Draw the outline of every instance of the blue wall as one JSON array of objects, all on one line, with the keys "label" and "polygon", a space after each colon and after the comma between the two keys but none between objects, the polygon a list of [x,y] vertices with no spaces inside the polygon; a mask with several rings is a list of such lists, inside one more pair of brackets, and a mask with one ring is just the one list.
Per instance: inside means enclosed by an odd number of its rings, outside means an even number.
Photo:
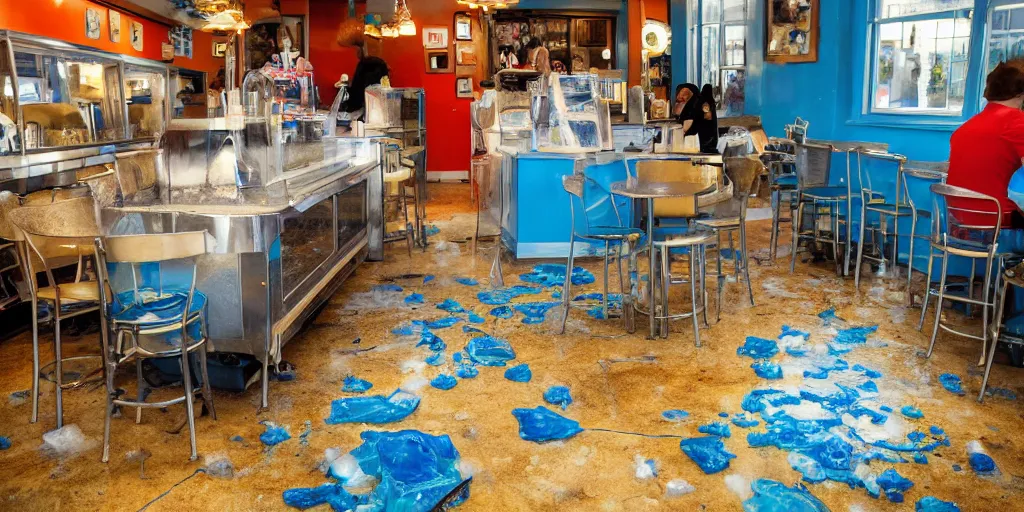
[{"label": "blue wall", "polygon": [[[892,151],[917,160],[947,160],[949,135],[965,120],[976,112],[982,76],[968,81],[967,98],[963,116],[952,118],[926,118],[862,113],[868,42],[869,0],[821,0],[819,58],[817,63],[775,64],[764,62],[765,20],[765,1],[748,0],[747,74],[745,114],[761,116],[766,132],[772,136],[783,136],[783,126],[799,116],[809,121],[811,138],[857,141],[888,142]],[[685,75],[689,31],[684,0],[673,0],[671,7],[672,17],[674,82],[680,83],[697,78]],[[975,36],[984,33],[989,0],[977,0],[972,30]],[[980,37],[973,37],[971,51],[972,69],[980,69],[984,51]]]}]

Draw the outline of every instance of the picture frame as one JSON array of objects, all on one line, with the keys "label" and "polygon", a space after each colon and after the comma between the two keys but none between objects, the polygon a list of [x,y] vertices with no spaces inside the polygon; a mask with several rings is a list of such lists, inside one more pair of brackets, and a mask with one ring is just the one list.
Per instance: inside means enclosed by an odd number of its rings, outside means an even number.
[{"label": "picture frame", "polygon": [[472,19],[470,14],[465,12],[456,12],[454,16],[454,21],[455,41],[472,41]]},{"label": "picture frame", "polygon": [[120,12],[111,9],[108,11],[109,31],[110,42],[119,43],[121,39],[121,17]]},{"label": "picture frame", "polygon": [[456,97],[461,98],[473,98],[473,90],[472,77],[466,76],[456,77]]},{"label": "picture frame", "polygon": [[225,57],[227,50],[228,42],[222,42],[214,41],[212,47],[212,55],[215,57],[221,58]]},{"label": "picture frame", "polygon": [[477,64],[477,57],[474,44],[471,42],[457,41],[455,50],[456,60],[456,65],[461,66],[475,67]]},{"label": "picture frame", "polygon": [[99,40],[101,33],[101,19],[99,10],[90,7],[86,9],[86,18],[85,22],[86,28],[86,37],[90,39]]},{"label": "picture frame", "polygon": [[454,69],[454,60],[450,48],[445,48],[441,49],[425,49],[424,52],[426,73],[436,74],[445,73],[452,73]]},{"label": "picture frame", "polygon": [[422,29],[423,47],[426,49],[447,49],[449,46],[449,31],[447,27],[441,26],[424,26]]},{"label": "picture frame", "polygon": [[772,63],[809,63],[818,61],[818,50],[820,35],[820,0],[767,0],[766,24],[765,61]]},{"label": "picture frame", "polygon": [[133,49],[137,51],[143,51],[143,25],[139,22],[133,20],[130,24],[130,43]]}]

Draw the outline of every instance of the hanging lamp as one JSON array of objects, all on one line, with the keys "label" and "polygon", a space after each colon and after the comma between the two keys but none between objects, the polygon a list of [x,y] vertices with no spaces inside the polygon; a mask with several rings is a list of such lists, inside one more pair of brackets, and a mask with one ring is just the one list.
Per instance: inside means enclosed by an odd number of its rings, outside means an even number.
[{"label": "hanging lamp", "polygon": [[482,8],[485,12],[491,9],[502,9],[519,4],[519,0],[457,0],[457,4],[467,6],[472,9]]}]

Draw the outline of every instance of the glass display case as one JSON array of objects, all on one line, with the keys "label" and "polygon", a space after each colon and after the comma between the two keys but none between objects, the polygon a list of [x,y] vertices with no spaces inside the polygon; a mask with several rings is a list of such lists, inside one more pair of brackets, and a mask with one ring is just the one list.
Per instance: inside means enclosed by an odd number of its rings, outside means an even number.
[{"label": "glass display case", "polygon": [[[168,69],[162,63],[108,53],[52,39],[0,30],[0,171],[46,161],[47,157],[24,157],[72,149],[95,148],[141,142],[151,142],[165,130],[167,121]],[[82,156],[93,154],[87,151]]]},{"label": "glass display case", "polygon": [[533,126],[533,150],[611,150],[613,146],[609,103],[600,97],[597,75],[565,75],[553,74],[545,81],[534,82],[531,93],[531,114]]},{"label": "glass display case", "polygon": [[390,88],[377,85],[366,88],[366,136],[383,136],[401,140],[405,147],[425,146],[426,138],[425,107],[425,91],[420,88]]}]

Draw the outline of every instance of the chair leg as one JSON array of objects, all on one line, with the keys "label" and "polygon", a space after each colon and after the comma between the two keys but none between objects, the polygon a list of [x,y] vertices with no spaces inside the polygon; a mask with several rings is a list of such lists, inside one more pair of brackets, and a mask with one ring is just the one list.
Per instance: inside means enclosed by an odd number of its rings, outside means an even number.
[{"label": "chair leg", "polygon": [[720,230],[716,230],[717,241],[716,248],[716,256],[717,272],[716,276],[717,292],[717,301],[716,322],[720,321],[720,315],[723,303],[724,278],[722,260],[722,235]]},{"label": "chair leg", "polygon": [[195,431],[194,408],[194,399],[189,354],[185,347],[187,341],[183,338],[181,350],[181,360],[184,390],[185,392],[186,418],[189,430],[191,454],[190,458],[191,462],[197,459],[197,452]]},{"label": "chair leg", "polygon": [[928,306],[930,295],[934,256],[933,251],[929,245],[928,265],[927,266],[926,278],[923,297],[922,310],[918,326],[918,331],[922,330]]},{"label": "chair leg", "polygon": [[710,325],[708,321],[708,297],[706,279],[707,253],[706,255],[707,245],[701,245],[699,253],[700,257],[700,262],[698,266],[699,270],[699,282],[698,287],[702,298],[701,302],[702,308],[702,315],[704,324],[706,328],[710,328]]},{"label": "chair leg", "polygon": [[211,383],[209,377],[207,360],[208,356],[207,351],[206,341],[204,341],[203,346],[197,349],[200,365],[201,374],[203,383],[203,402],[211,416],[215,420],[217,420]]},{"label": "chair leg", "polygon": [[861,269],[863,258],[864,247],[866,243],[865,232],[867,221],[867,212],[865,206],[862,201],[861,216],[861,220],[859,230],[859,234],[857,254],[855,262],[855,288],[858,292],[860,289],[860,283]]},{"label": "chair leg", "polygon": [[1000,292],[999,299],[996,303],[996,316],[994,322],[993,340],[988,352],[984,370],[982,386],[977,399],[979,403],[983,402],[995,354],[997,350],[1007,290],[1009,283],[1004,281]]},{"label": "chair leg", "polygon": [[610,244],[608,240],[605,240],[605,251],[603,260],[604,280],[603,282],[604,290],[602,302],[602,306],[603,318],[608,319],[608,306],[609,298],[608,300],[609,288],[609,258]]},{"label": "chair leg", "polygon": [[777,247],[779,234],[780,213],[782,205],[781,204],[781,191],[777,190],[773,190],[771,193],[772,198],[771,201],[773,208],[772,224],[770,236],[769,258],[773,263],[777,254]]},{"label": "chair leg", "polygon": [[55,388],[56,428],[63,428],[63,409],[62,398],[63,374],[62,355],[60,333],[61,322],[60,315],[60,304],[58,299],[54,307],[54,342],[55,364]]},{"label": "chair leg", "polygon": [[113,379],[116,372],[116,365],[107,361],[113,356],[105,345],[104,363],[105,367],[104,386],[106,404],[104,422],[104,427],[103,448],[101,461],[105,463],[109,461],[111,422],[114,406],[113,401],[115,394],[114,383]]},{"label": "chair leg", "polygon": [[[670,251],[668,247],[661,248],[661,295],[662,309],[661,314],[663,318],[660,321],[660,334],[662,338],[667,338],[669,330],[669,303],[668,299],[669,287],[671,283],[670,266]],[[692,265],[691,265],[691,286],[692,284]],[[693,255],[691,250],[690,254],[691,260],[691,264]]]},{"label": "chair leg", "polygon": [[634,334],[636,329],[635,318],[635,310],[633,305],[633,301],[639,285],[638,272],[638,264],[632,243],[627,241],[627,249],[628,260],[627,267],[628,277],[627,281],[629,285],[627,290],[623,290],[623,312],[626,331],[630,334]]},{"label": "chair leg", "polygon": [[563,309],[560,329],[558,334],[564,334],[568,316],[571,305],[571,298],[572,293],[571,288],[571,278],[574,261],[574,255],[575,235],[573,231],[570,238],[570,243],[569,254],[567,259],[566,274],[562,294]]},{"label": "chair leg", "polygon": [[747,238],[745,226],[745,223],[741,222],[740,227],[740,249],[742,252],[742,261],[744,274],[744,278],[746,281],[750,303],[753,308],[755,305],[754,296],[753,294],[749,271],[749,258],[747,244]]},{"label": "chair leg", "polygon": [[906,291],[908,299],[908,305],[912,305],[913,296],[911,290],[912,284],[912,280],[914,269],[913,265],[914,261],[914,246],[917,222],[917,217],[916,212],[912,212],[911,225],[911,229],[909,237],[907,280],[907,284]]},{"label": "chair leg", "polygon": [[840,245],[839,236],[839,211],[838,204],[833,203],[830,207],[830,214],[832,222],[833,240],[833,253],[838,276],[844,276],[844,269],[841,268],[842,262],[839,255],[839,249]]},{"label": "chair leg", "polygon": [[628,250],[628,240],[622,240],[616,247],[616,262],[620,287],[620,305],[622,308],[621,314],[625,317],[626,291],[626,284],[625,286],[626,277],[623,271],[624,267],[622,261],[623,256],[622,252],[623,248]]},{"label": "chair leg", "polygon": [[[695,256],[694,252],[700,249],[695,246],[691,247],[690,256],[689,278],[691,291],[691,302],[692,308],[691,312],[695,338],[695,346],[700,347],[700,339],[698,319],[698,299],[696,281],[695,264],[700,258]],[[667,319],[665,325],[667,326]],[[666,303],[667,305],[667,296]]]},{"label": "chair leg", "polygon": [[414,236],[413,238],[414,230],[413,225],[409,223],[408,207],[405,186],[403,182],[398,184],[401,196],[400,199],[400,203],[404,216],[407,242],[408,254],[411,258],[414,242]]},{"label": "chair leg", "polygon": [[31,318],[33,358],[32,398],[32,404],[31,423],[35,423],[38,421],[39,399],[40,361],[39,339],[38,324],[38,302],[33,292],[31,303]]},{"label": "chair leg", "polygon": [[[971,269],[969,277],[968,286],[968,297],[974,299],[974,284],[976,272],[976,260],[972,258],[971,261]],[[973,308],[971,304],[967,303],[966,305],[967,317],[973,317]]]},{"label": "chair leg", "polygon": [[931,337],[929,348],[927,352],[926,357],[930,358],[933,352],[939,329],[941,318],[942,303],[944,298],[944,290],[946,283],[949,254],[944,252],[942,256],[942,262],[940,280],[936,305],[936,310],[932,336]]},{"label": "chair leg", "polygon": [[795,273],[795,268],[797,255],[797,251],[799,243],[799,231],[802,220],[804,204],[798,197],[797,200],[797,207],[792,209],[791,208],[792,219],[791,223],[792,231],[791,261],[790,268],[790,274]]},{"label": "chair leg", "polygon": [[[982,307],[983,326],[982,337],[982,352],[977,366],[983,366],[985,363],[986,350],[988,343],[988,334],[990,308],[986,305]],[[983,289],[983,301],[988,304],[991,284],[991,278],[993,263],[993,256],[991,252],[989,257],[986,261],[985,279]]]},{"label": "chair leg", "polygon": [[[146,382],[143,376],[142,363],[142,358],[137,356],[135,358],[137,378],[137,394],[136,398],[139,403],[144,403],[147,395]],[[140,406],[136,408],[136,423],[139,424],[141,423],[143,407]]]}]

